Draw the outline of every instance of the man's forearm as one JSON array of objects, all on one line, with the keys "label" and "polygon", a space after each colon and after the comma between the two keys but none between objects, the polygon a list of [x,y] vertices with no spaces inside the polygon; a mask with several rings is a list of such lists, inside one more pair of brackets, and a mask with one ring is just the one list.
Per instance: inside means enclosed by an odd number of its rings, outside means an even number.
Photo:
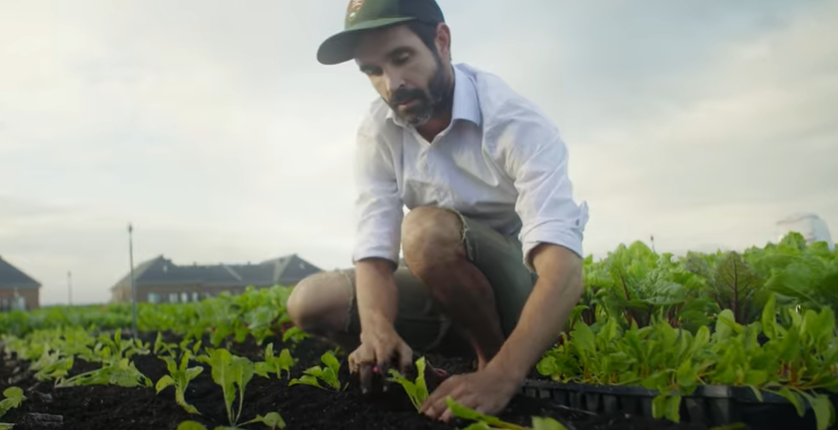
[{"label": "man's forearm", "polygon": [[393,273],[395,264],[389,260],[372,258],[363,260],[356,263],[356,297],[362,330],[383,322],[393,324],[396,318],[398,301],[397,290]]},{"label": "man's forearm", "polygon": [[533,264],[539,274],[539,278],[523,309],[522,314],[516,327],[501,349],[488,365],[487,370],[497,371],[501,374],[508,375],[518,381],[523,381],[529,371],[555,342],[566,324],[573,309],[578,302],[584,287],[582,277],[582,262],[577,255],[564,248],[548,245],[535,254]]}]

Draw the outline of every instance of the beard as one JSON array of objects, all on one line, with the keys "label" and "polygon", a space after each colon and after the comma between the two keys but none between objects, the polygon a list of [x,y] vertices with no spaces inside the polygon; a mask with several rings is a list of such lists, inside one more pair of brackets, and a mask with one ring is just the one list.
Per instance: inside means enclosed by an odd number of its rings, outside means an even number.
[{"label": "beard", "polygon": [[[406,123],[414,127],[423,125],[440,113],[448,108],[452,100],[451,92],[449,90],[449,82],[444,69],[438,55],[436,55],[436,70],[427,85],[427,91],[420,88],[399,88],[387,103],[396,115]],[[399,106],[407,102],[415,102],[410,106]]]}]

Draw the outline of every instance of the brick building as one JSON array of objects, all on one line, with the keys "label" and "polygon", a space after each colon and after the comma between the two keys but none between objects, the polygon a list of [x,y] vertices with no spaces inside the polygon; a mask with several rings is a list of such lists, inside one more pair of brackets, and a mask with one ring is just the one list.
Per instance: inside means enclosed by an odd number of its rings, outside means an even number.
[{"label": "brick building", "polygon": [[[256,264],[177,265],[162,255],[142,263],[135,267],[134,274],[138,302],[165,303],[180,303],[196,301],[222,293],[239,294],[251,285],[257,288],[267,288],[277,285],[292,286],[307,276],[322,270],[294,254]],[[131,298],[130,272],[111,288],[111,301],[116,302],[129,302]]]},{"label": "brick building", "polygon": [[13,309],[20,309],[31,310],[39,307],[39,296],[41,285],[40,283],[4,259],[0,255],[0,311],[5,311]]}]

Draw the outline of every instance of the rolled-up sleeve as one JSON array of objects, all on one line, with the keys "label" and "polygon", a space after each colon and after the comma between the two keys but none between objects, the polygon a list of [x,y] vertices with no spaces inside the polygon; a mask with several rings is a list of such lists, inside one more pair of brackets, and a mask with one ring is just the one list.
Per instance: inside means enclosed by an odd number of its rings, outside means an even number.
[{"label": "rolled-up sleeve", "polygon": [[385,144],[380,136],[373,131],[369,123],[365,122],[358,131],[354,167],[357,196],[355,201],[356,231],[355,244],[352,255],[352,263],[368,258],[382,258],[398,263],[401,237],[401,223],[404,215],[402,202],[398,188],[391,150]]},{"label": "rolled-up sleeve", "polygon": [[573,196],[573,187],[568,174],[568,149],[555,127],[536,111],[518,108],[496,133],[498,152],[502,162],[518,193],[515,207],[522,223],[520,234],[525,265],[535,273],[531,258],[531,251],[542,242],[563,246],[583,258],[583,237],[588,218],[587,203],[577,204]]}]

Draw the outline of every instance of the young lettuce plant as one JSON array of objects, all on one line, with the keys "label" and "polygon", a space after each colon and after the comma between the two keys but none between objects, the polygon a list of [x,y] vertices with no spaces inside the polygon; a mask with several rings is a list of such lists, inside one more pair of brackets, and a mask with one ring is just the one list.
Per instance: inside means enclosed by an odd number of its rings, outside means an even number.
[{"label": "young lettuce plant", "polygon": [[[10,409],[19,407],[26,398],[21,388],[13,386],[4,390],[3,393],[4,399],[0,403],[0,419]],[[15,424],[0,422],[0,430],[9,430],[13,428]]]},{"label": "young lettuce plant", "polygon": [[[336,391],[343,391],[349,383],[342,385],[338,378],[340,364],[332,351],[328,351],[321,356],[321,361],[327,367],[314,366],[309,368],[304,371],[304,375],[300,379],[295,378],[289,382],[289,386],[301,384],[314,386],[320,388],[326,389],[330,388]],[[321,385],[322,381],[326,386]]]},{"label": "young lettuce plant", "polygon": [[[286,424],[280,414],[276,412],[271,412],[264,416],[260,415],[249,421],[239,424],[242,426],[250,424],[261,423],[265,425],[272,430],[281,429],[285,428]],[[179,423],[177,430],[209,430],[204,425],[195,421],[190,420]],[[233,427],[219,426],[214,428],[214,430],[242,430],[238,427]]]},{"label": "young lettuce plant", "polygon": [[[254,375],[254,365],[248,358],[232,355],[227,349],[213,349],[209,348],[208,355],[198,357],[200,361],[207,363],[211,366],[213,380],[222,387],[227,413],[231,426],[236,427],[242,411],[245,394],[245,388]],[[237,388],[239,401],[238,409],[234,412],[233,403],[237,395]]]},{"label": "young lettuce plant", "polygon": [[158,394],[164,389],[170,386],[174,385],[176,402],[185,409],[188,413],[192,414],[201,415],[193,405],[187,403],[185,399],[185,392],[189,382],[202,373],[203,367],[198,366],[187,368],[191,355],[191,351],[187,349],[183,354],[179,367],[173,357],[159,357],[166,362],[169,374],[161,377],[156,384],[156,391]]},{"label": "young lettuce plant", "polygon": [[411,381],[405,377],[397,370],[391,368],[389,372],[391,376],[388,381],[397,383],[401,385],[410,399],[415,408],[419,411],[424,401],[428,398],[429,394],[425,378],[425,374],[426,362],[425,357],[420,357],[415,363],[418,375],[415,381]]},{"label": "young lettuce plant", "polygon": [[566,427],[554,419],[546,417],[532,417],[533,424],[531,429],[511,423],[505,422],[494,416],[482,414],[472,409],[459,404],[449,396],[446,400],[448,406],[456,418],[477,421],[462,430],[568,430]]},{"label": "young lettuce plant", "polygon": [[266,378],[270,378],[270,374],[275,373],[278,379],[282,379],[282,372],[285,371],[290,379],[290,369],[296,364],[298,360],[293,358],[287,348],[283,349],[278,356],[274,356],[272,343],[269,343],[265,350],[265,362],[257,362],[255,365],[255,373],[260,376]]}]

